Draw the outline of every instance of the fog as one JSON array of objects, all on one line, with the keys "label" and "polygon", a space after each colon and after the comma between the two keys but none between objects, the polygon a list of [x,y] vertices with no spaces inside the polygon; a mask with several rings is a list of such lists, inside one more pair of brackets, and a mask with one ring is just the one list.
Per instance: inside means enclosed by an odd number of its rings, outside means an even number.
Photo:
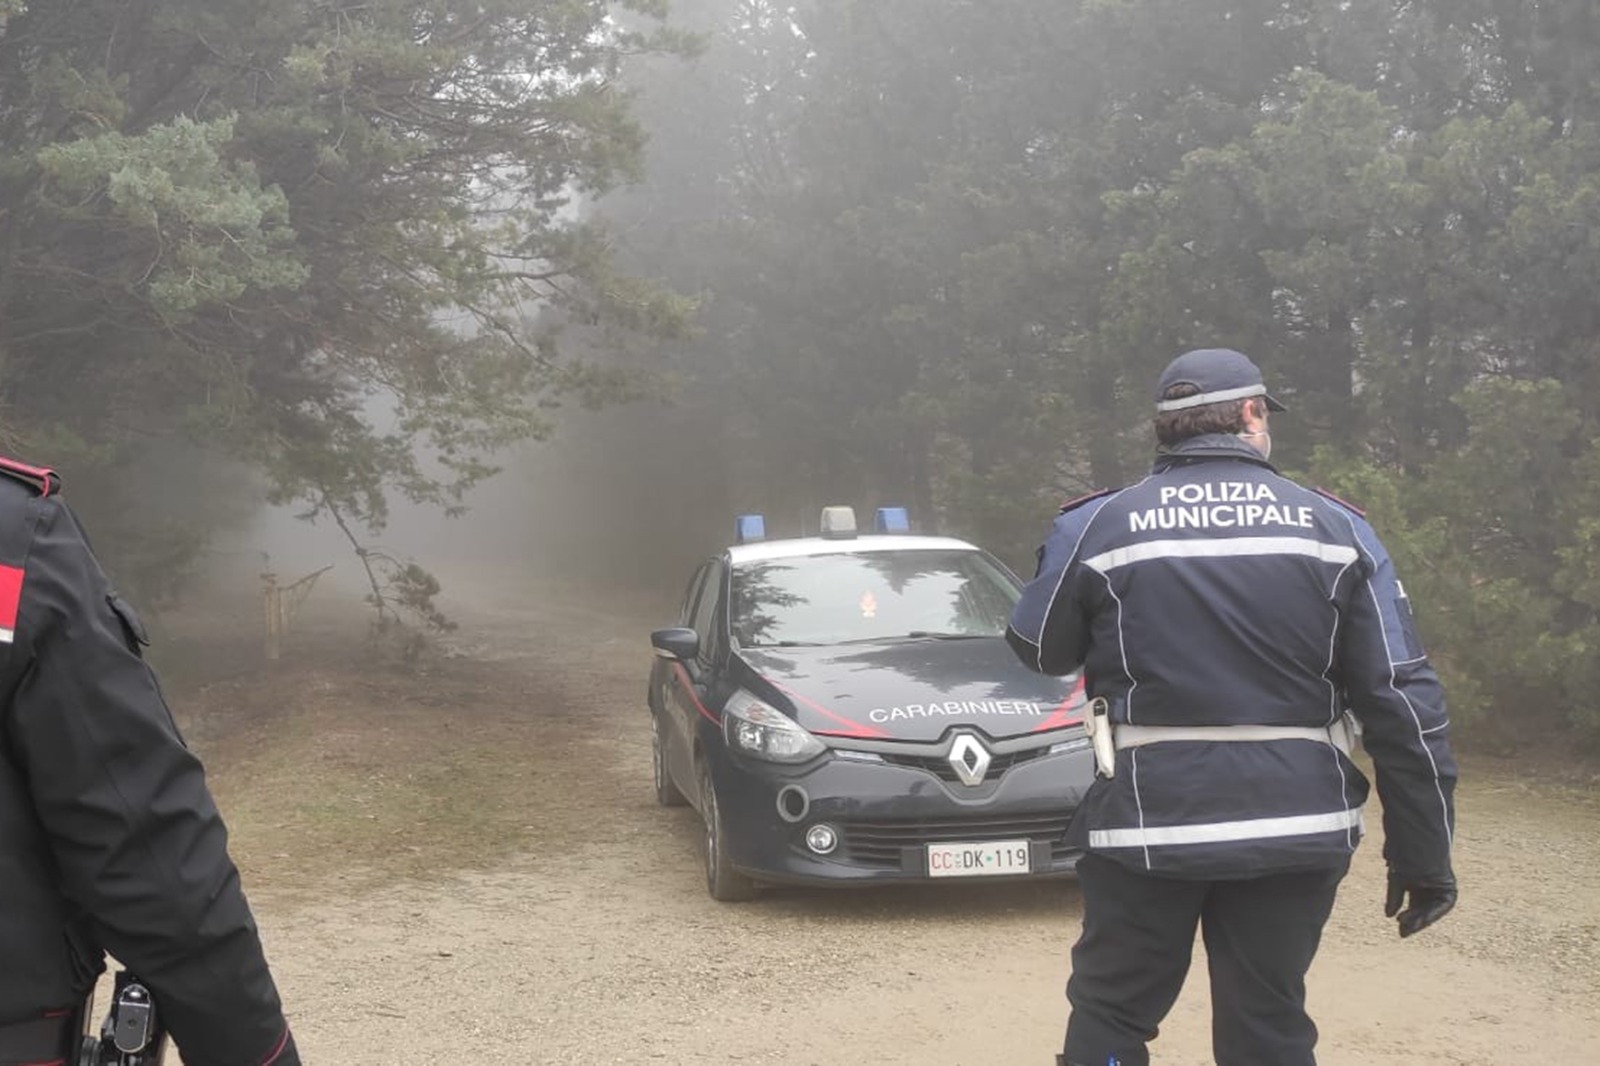
[{"label": "fog", "polygon": [[[735,513],[764,512],[775,536],[806,531],[826,504],[907,506],[917,531],[964,535],[1024,572],[1060,500],[1136,478],[1151,459],[1149,390],[1162,365],[1188,347],[1231,346],[1252,355],[1291,410],[1273,421],[1274,461],[1371,509],[1469,722],[1511,702],[1547,708],[1553,725],[1600,736],[1586,649],[1600,642],[1600,549],[1595,546],[1600,290],[1600,28],[1578,0],[1491,4],[1221,0],[1105,4],[1056,0],[676,0],[667,19],[589,4],[554,22],[497,8],[440,53],[405,18],[370,15],[393,65],[333,73],[302,62],[307,40],[340,47],[314,11],[271,1],[272,16],[230,28],[238,48],[285,77],[184,65],[197,40],[150,9],[124,13],[151,33],[112,30],[99,5],[0,5],[0,152],[22,161],[0,175],[0,420],[25,458],[61,466],[112,571],[154,611],[182,610],[175,578],[201,567],[187,600],[272,568],[290,578],[333,563],[327,582],[359,591],[364,576],[337,528],[259,505],[268,476],[307,499],[333,499],[367,546],[429,568],[469,559],[590,588],[678,588],[696,560],[727,542]],[[403,498],[436,447],[502,465],[451,520]],[[60,95],[60,68],[105,87],[108,134]],[[388,493],[387,526],[369,530],[378,488]],[[401,422],[371,417],[380,395],[406,414]]]},{"label": "fog", "polygon": [[[663,412],[658,406],[643,402],[614,410],[576,413],[562,417],[552,440],[524,445],[493,457],[499,471],[466,493],[464,514],[450,518],[438,507],[391,498],[388,523],[380,532],[357,531],[363,547],[443,572],[466,564],[544,581],[579,582],[597,588],[680,589],[695,564],[727,542],[734,516],[695,503],[692,490],[675,484],[672,460],[637,440]],[[245,580],[253,587],[264,564],[285,584],[330,565],[335,568],[319,580],[319,587],[359,596],[368,592],[366,575],[349,539],[327,516],[308,522],[294,506],[259,506],[247,521],[216,534],[188,597],[205,599]]]}]

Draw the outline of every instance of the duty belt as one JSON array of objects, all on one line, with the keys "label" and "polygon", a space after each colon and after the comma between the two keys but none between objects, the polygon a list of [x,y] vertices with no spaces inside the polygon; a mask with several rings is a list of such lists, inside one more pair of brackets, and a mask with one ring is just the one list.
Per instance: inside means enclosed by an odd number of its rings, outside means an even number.
[{"label": "duty belt", "polygon": [[70,1012],[0,1026],[0,1064],[19,1063],[51,1064],[66,1061],[72,1040],[73,1018]]},{"label": "duty belt", "polygon": [[1343,718],[1327,727],[1305,727],[1250,725],[1220,726],[1153,726],[1118,724],[1113,726],[1114,747],[1118,750],[1139,747],[1154,743],[1175,741],[1226,742],[1255,742],[1300,739],[1332,744],[1347,755],[1353,750],[1353,731],[1347,719]]},{"label": "duty belt", "polygon": [[1213,726],[1149,726],[1110,722],[1108,700],[1098,697],[1091,702],[1085,717],[1085,730],[1092,741],[1098,773],[1108,779],[1115,774],[1115,751],[1157,743],[1177,741],[1204,742],[1263,742],[1294,739],[1308,740],[1331,745],[1347,755],[1353,750],[1357,730],[1353,719],[1347,714],[1328,726],[1312,727],[1257,725]]}]

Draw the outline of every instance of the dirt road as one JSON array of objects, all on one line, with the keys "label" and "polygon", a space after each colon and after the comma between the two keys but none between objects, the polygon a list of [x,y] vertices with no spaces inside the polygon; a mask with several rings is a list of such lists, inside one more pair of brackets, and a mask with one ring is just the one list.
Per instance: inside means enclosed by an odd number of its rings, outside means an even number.
[{"label": "dirt road", "polygon": [[[783,891],[752,905],[719,905],[706,898],[699,864],[697,815],[652,804],[643,698],[648,630],[669,620],[670,604],[645,598],[577,601],[570,590],[507,586],[464,571],[443,574],[462,630],[451,639],[457,654],[416,674],[369,671],[311,636],[271,679],[241,676],[179,696],[179,711],[208,760],[306,1061],[318,1064],[717,1064],[990,1066],[1051,1063],[1066,1013],[1062,990],[1081,905],[1072,884],[978,885],[855,893]],[[1593,792],[1516,779],[1505,767],[1469,759],[1460,807],[1461,907],[1441,926],[1403,944],[1382,916],[1378,841],[1367,842],[1344,889],[1310,982],[1324,1066],[1600,1062],[1600,803]],[[1153,1051],[1160,1064],[1210,1063],[1203,949],[1196,947],[1197,970]]]}]

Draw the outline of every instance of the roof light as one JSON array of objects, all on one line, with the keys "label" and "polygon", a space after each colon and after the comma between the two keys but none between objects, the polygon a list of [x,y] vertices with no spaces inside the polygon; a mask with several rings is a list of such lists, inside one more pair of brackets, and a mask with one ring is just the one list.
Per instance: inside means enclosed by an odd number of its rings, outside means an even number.
[{"label": "roof light", "polygon": [[846,539],[855,537],[857,533],[856,519],[853,508],[846,506],[831,506],[823,508],[820,525],[821,537],[833,539]]},{"label": "roof light", "polygon": [[746,514],[736,517],[736,543],[741,544],[763,541],[765,537],[764,518],[761,514]]},{"label": "roof light", "polygon": [[874,526],[876,532],[882,534],[905,534],[910,532],[908,512],[905,507],[881,507],[876,510]]}]

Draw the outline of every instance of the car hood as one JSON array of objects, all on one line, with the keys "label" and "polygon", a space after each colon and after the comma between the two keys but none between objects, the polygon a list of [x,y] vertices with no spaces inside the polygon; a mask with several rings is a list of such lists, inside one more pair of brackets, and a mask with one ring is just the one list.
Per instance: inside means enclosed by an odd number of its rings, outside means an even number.
[{"label": "car hood", "polygon": [[948,640],[928,639],[823,647],[744,648],[737,653],[758,683],[751,688],[770,687],[769,700],[818,735],[931,742],[954,726],[967,726],[999,739],[1081,723],[1084,698],[1078,675],[1060,678],[1035,673],[1023,667],[1002,637]]}]

